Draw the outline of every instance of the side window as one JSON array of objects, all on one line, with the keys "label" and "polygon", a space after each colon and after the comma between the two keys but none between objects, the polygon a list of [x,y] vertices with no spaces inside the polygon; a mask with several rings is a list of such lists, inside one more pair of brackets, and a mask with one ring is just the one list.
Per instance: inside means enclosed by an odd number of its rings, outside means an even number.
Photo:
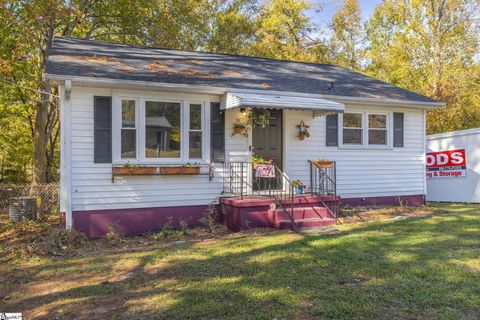
[{"label": "side window", "polygon": [[387,115],[377,114],[368,114],[368,145],[387,145],[388,136],[387,127]]},{"label": "side window", "polygon": [[189,116],[190,120],[189,127],[189,159],[202,159],[202,142],[203,138],[202,109],[203,109],[201,104],[190,104],[189,109]]},{"label": "side window", "polygon": [[121,129],[121,158],[128,159],[132,158],[136,158],[136,100],[122,100],[121,107],[122,118]]},{"label": "side window", "polygon": [[363,145],[363,113],[344,113],[343,118],[343,144],[352,145]]}]

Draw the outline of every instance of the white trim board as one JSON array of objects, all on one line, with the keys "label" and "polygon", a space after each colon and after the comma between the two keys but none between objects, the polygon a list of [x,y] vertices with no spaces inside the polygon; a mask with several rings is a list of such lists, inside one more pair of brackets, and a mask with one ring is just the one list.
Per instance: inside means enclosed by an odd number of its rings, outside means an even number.
[{"label": "white trim board", "polygon": [[320,94],[313,94],[293,92],[286,92],[270,90],[244,89],[221,87],[214,87],[193,85],[142,81],[101,78],[84,77],[80,76],[71,76],[51,74],[46,74],[47,79],[56,82],[60,82],[70,78],[73,82],[73,85],[84,86],[100,86],[118,88],[152,89],[170,91],[197,93],[212,94],[223,95],[229,91],[233,91],[241,93],[279,94],[288,96],[305,97],[309,97],[322,99],[326,99],[341,103],[349,103],[364,104],[384,106],[396,106],[417,109],[434,109],[446,106],[444,102],[430,102],[410,101],[381,98],[370,98],[328,95]]}]

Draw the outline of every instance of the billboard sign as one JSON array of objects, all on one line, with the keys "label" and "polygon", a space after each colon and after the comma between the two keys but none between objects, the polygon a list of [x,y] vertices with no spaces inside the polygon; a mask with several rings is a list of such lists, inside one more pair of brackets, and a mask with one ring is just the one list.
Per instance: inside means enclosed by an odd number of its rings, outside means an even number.
[{"label": "billboard sign", "polygon": [[434,178],[463,177],[467,177],[466,166],[467,159],[466,161],[465,149],[457,149],[459,150],[454,150],[434,152],[430,152],[426,154],[426,174],[427,178]]}]

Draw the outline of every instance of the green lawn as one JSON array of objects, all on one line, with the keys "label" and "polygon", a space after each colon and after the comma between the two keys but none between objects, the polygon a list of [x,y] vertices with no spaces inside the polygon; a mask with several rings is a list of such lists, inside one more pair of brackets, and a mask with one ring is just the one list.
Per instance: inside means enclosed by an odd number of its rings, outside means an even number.
[{"label": "green lawn", "polygon": [[480,319],[480,206],[452,205],[440,205],[452,214],[396,221],[378,222],[339,226],[341,233],[326,235],[304,235],[286,231],[256,234],[248,233],[225,239],[178,245],[159,245],[148,250],[140,249],[129,252],[117,252],[102,250],[71,258],[36,258],[26,262],[11,262],[0,267],[0,311],[24,312],[28,316],[36,318],[83,319],[151,319],[322,319]]}]

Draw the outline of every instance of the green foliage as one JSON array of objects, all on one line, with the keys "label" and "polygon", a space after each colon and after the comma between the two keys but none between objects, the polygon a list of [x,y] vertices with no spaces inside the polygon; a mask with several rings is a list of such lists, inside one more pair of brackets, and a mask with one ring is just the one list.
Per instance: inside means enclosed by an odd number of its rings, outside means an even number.
[{"label": "green foliage", "polygon": [[333,62],[339,65],[355,70],[359,70],[365,57],[366,30],[361,18],[360,6],[358,0],[345,0],[342,7],[340,7],[333,17],[331,27],[333,34],[330,44],[330,49]]},{"label": "green foliage", "polygon": [[[480,126],[479,4],[477,0],[433,0],[429,1],[385,0],[376,8],[373,17],[366,23],[362,21],[358,0],[343,0],[326,31],[330,38],[324,39],[324,34],[309,18],[308,11],[314,9],[308,0],[279,0],[189,0],[175,1],[139,0],[71,1],[49,0],[0,0],[0,138],[0,182],[29,181],[33,175],[47,181],[57,181],[59,154],[59,129],[57,89],[45,81],[45,68],[52,36],[69,36],[128,44],[157,46],[181,49],[255,55],[270,58],[336,64],[365,73],[401,87],[447,102],[447,108],[428,112],[428,132],[432,133]],[[268,81],[259,88],[269,87]]]},{"label": "green foliage", "polygon": [[208,206],[203,215],[201,219],[199,220],[202,225],[211,233],[215,233],[218,215],[218,207],[216,201],[212,201]]},{"label": "green foliage", "polygon": [[480,107],[478,80],[480,76],[478,58],[479,41],[478,28],[479,7],[477,2],[473,0],[428,1],[386,0],[376,8],[374,15],[368,24],[368,28],[370,44],[369,55],[371,62],[367,69],[370,74],[391,83],[448,103],[448,107],[428,113],[428,132],[432,133],[466,128],[480,125],[479,119]]}]

